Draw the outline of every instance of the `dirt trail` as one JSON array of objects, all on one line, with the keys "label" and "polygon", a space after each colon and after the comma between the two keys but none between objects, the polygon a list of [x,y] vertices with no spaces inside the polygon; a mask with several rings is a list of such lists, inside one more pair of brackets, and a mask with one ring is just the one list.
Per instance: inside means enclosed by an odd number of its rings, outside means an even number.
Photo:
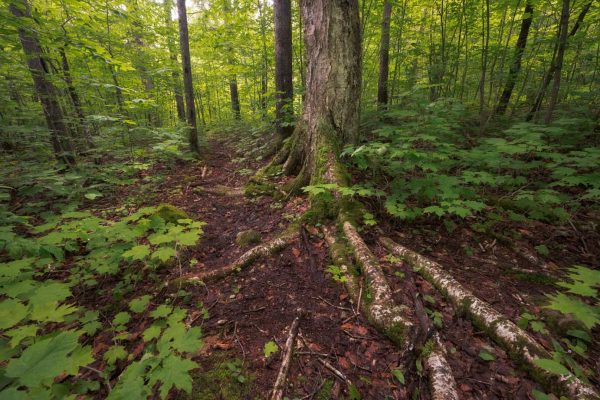
[{"label": "dirt trail", "polygon": [[[326,270],[331,263],[325,242],[309,227],[306,235],[297,240],[279,254],[260,260],[238,274],[204,285],[186,285],[185,289],[191,293],[191,304],[203,305],[210,315],[205,320],[197,309],[191,324],[202,327],[206,345],[195,359],[201,366],[191,398],[209,399],[266,398],[276,379],[281,353],[290,325],[300,308],[306,313],[300,324],[298,344],[288,377],[286,395],[290,398],[326,398],[399,399],[410,398],[413,391],[418,390],[422,399],[429,398],[426,376],[415,366],[405,372],[406,382],[403,386],[392,374],[402,360],[395,345],[369,326],[368,321],[353,308],[343,287]],[[239,193],[248,178],[235,171],[255,169],[260,165],[246,161],[242,166],[233,158],[234,148],[222,141],[211,141],[205,164],[178,164],[158,189],[159,201],[171,203],[183,209],[193,217],[207,222],[202,243],[182,256],[186,261],[183,273],[187,277],[228,264],[249,248],[237,246],[234,241],[238,232],[253,228],[260,233],[263,243],[283,230],[289,223],[289,219],[302,213],[308,207],[303,198],[293,198],[282,204],[268,197],[249,199]],[[456,315],[449,306],[426,281],[416,278],[421,294],[427,295],[425,304],[433,316],[438,316],[442,341],[449,350],[448,358],[457,382],[460,397],[466,399],[528,399],[534,384],[519,371],[506,355],[468,322]],[[371,247],[382,263],[398,303],[411,304],[398,266],[387,262],[387,252],[373,241]],[[355,388],[351,388],[323,366],[322,359],[347,376]],[[265,359],[264,346],[269,341],[277,342],[280,351]],[[487,362],[480,355],[483,350],[495,359]],[[240,359],[242,364],[227,364],[232,359]]]}]

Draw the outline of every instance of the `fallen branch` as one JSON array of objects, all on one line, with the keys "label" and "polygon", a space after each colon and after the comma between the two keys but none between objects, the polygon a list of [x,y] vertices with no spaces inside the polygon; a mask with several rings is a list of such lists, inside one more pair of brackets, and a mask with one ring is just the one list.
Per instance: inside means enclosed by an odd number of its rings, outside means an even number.
[{"label": "fallen branch", "polygon": [[456,384],[452,371],[445,357],[446,349],[436,333],[433,338],[433,347],[425,359],[425,368],[428,369],[431,400],[458,400],[459,398],[457,391]]},{"label": "fallen branch", "polygon": [[333,373],[336,377],[344,382],[348,387],[352,386],[352,382],[340,371],[338,370],[325,360],[318,358],[319,362]]},{"label": "fallen branch", "polygon": [[522,363],[531,373],[532,377],[551,389],[560,391],[575,399],[596,399],[600,397],[593,388],[572,375],[562,376],[552,374],[536,365],[535,361],[541,358],[552,358],[548,352],[526,332],[517,326],[513,322],[467,290],[437,263],[392,241],[391,239],[382,237],[379,241],[395,255],[404,259],[416,268],[420,274],[438,289],[454,306],[457,310],[463,312],[472,320],[475,325],[484,330],[500,345],[505,348],[510,356],[517,361]]},{"label": "fallen branch", "polygon": [[259,258],[275,254],[280,251],[294,241],[298,236],[298,232],[287,232],[264,244],[259,245],[247,251],[234,262],[230,264],[213,270],[201,273],[195,278],[204,281],[210,281],[219,279],[244,268],[250,265]]},{"label": "fallen branch", "polygon": [[290,367],[290,363],[292,356],[296,337],[298,330],[301,315],[298,315],[293,321],[289,331],[288,337],[286,341],[283,353],[281,365],[274,385],[270,399],[273,400],[281,400],[283,397],[287,375]]}]

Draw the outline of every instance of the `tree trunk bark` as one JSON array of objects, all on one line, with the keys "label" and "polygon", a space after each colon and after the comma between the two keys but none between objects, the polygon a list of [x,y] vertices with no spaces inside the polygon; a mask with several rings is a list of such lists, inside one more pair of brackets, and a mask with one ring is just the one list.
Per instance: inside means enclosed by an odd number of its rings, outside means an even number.
[{"label": "tree trunk bark", "polygon": [[530,28],[533,18],[533,8],[531,1],[527,1],[525,8],[518,39],[516,45],[514,57],[510,67],[507,80],[494,114],[499,115],[503,115],[507,108],[521,68],[521,62],[524,51],[525,50]]},{"label": "tree trunk bark", "polygon": [[[22,23],[18,30],[20,39],[27,61],[28,67],[33,79],[36,94],[42,106],[43,112],[49,129],[51,133],[51,143],[56,157],[67,164],[75,164],[75,159],[67,128],[63,119],[63,112],[59,105],[59,101],[56,90],[54,86],[47,76],[48,72],[48,66],[43,54],[39,41],[36,30],[29,28],[30,23]],[[16,18],[20,19],[24,18],[31,19],[31,15],[30,6],[27,0],[15,0],[9,4],[10,11]]]},{"label": "tree trunk bark", "polygon": [[[532,107],[526,117],[526,121],[531,121],[540,108],[546,93],[546,91],[554,76],[555,72],[555,67],[556,63],[553,61],[551,64],[542,81],[542,85],[535,99]],[[571,37],[575,35],[579,29],[582,23],[592,4],[592,0],[591,2],[586,3],[580,13],[568,36]]]},{"label": "tree trunk bark", "polygon": [[292,59],[293,55],[292,50],[291,0],[274,0],[275,49],[275,74],[276,96],[276,131],[278,138],[278,145],[293,133],[293,128],[291,124],[293,116],[293,84]]},{"label": "tree trunk bark", "polygon": [[199,153],[198,134],[198,130],[196,118],[196,113],[194,99],[194,95],[189,45],[189,40],[185,0],[177,0],[177,4],[179,20],[179,30],[180,46],[182,62],[184,89],[186,105],[186,114],[187,122],[190,126],[188,138],[191,150],[196,153]]},{"label": "tree trunk bark", "polygon": [[306,98],[301,119],[295,130],[288,157],[284,165],[285,172],[298,175],[289,188],[292,192],[309,182],[327,181],[332,182],[338,181],[336,174],[338,152],[345,143],[357,143],[359,123],[359,104],[361,85],[361,46],[358,7],[358,1],[336,0],[313,0],[302,2],[301,9],[304,22],[304,38],[308,62]]},{"label": "tree trunk bark", "polygon": [[565,50],[566,49],[568,29],[570,8],[570,0],[563,0],[559,28],[557,55],[554,64],[553,86],[550,97],[547,111],[545,119],[546,124],[550,123],[558,98],[560,87],[562,70]]},{"label": "tree trunk bark", "polygon": [[174,40],[172,36],[174,32],[171,16],[171,10],[173,6],[173,0],[164,0],[165,20],[165,24],[167,32],[167,44],[169,52],[169,56],[171,63],[172,73],[173,89],[175,100],[178,119],[183,122],[186,120],[184,100],[181,88],[181,78],[177,66],[177,57]]},{"label": "tree trunk bark", "polygon": [[379,69],[378,92],[377,101],[378,105],[378,109],[382,110],[386,108],[388,103],[388,86],[389,64],[390,31],[390,24],[392,8],[390,0],[384,0],[382,21],[381,26],[381,35],[379,59]]},{"label": "tree trunk bark", "polygon": [[237,79],[234,75],[229,81],[230,93],[231,106],[234,116],[235,120],[241,120],[241,111],[239,97],[238,87],[237,83]]},{"label": "tree trunk bark", "polygon": [[89,125],[87,124],[79,96],[75,88],[70,72],[70,67],[66,53],[65,47],[60,47],[59,52],[61,57],[61,61],[64,80],[67,86],[67,90],[73,104],[79,125],[80,133],[82,132],[88,146],[91,148],[95,147],[91,134]]}]

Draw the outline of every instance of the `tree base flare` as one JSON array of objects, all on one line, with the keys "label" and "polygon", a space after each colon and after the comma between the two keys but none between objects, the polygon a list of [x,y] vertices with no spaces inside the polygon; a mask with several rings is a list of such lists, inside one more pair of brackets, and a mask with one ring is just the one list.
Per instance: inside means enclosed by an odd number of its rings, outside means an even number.
[{"label": "tree base flare", "polygon": [[440,291],[454,306],[457,310],[462,312],[501,346],[505,348],[511,357],[522,364],[530,372],[532,377],[552,390],[557,390],[575,399],[599,399],[598,393],[591,387],[572,375],[566,376],[553,375],[537,366],[534,361],[543,358],[551,358],[550,354],[526,332],[517,326],[506,317],[468,291],[457,281],[439,264],[394,242],[388,238],[382,237],[380,241],[387,249],[395,255],[405,260],[418,270],[420,274]]}]

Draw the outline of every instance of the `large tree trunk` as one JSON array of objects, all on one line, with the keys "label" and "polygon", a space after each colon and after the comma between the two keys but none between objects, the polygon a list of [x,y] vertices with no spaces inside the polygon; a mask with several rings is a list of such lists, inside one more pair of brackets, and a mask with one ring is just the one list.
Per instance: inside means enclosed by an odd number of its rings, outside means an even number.
[{"label": "large tree trunk", "polygon": [[185,0],[177,0],[177,4],[179,20],[179,33],[183,75],[185,99],[187,108],[186,113],[187,121],[190,127],[189,132],[189,141],[190,147],[193,152],[198,153],[199,149],[198,138],[198,131],[196,119],[196,113],[194,99],[194,92],[193,88],[191,64],[189,46],[189,41],[187,19]]},{"label": "large tree trunk", "polygon": [[275,45],[275,75],[276,97],[276,130],[278,138],[278,145],[286,138],[292,134],[293,130],[291,123],[293,115],[293,107],[292,42],[291,5],[291,0],[275,0],[274,5]]},{"label": "large tree trunk", "polygon": [[174,30],[173,29],[171,15],[171,11],[173,4],[172,0],[164,0],[165,22],[167,33],[167,44],[169,52],[169,57],[171,62],[172,72],[173,88],[176,106],[177,114],[179,120],[185,122],[186,119],[185,114],[185,108],[183,96],[181,89],[181,78],[177,66],[177,56],[174,42],[172,36]]},{"label": "large tree trunk", "polygon": [[[48,65],[45,59],[41,48],[36,30],[28,27],[32,26],[27,22],[23,22],[18,30],[20,39],[27,61],[28,67],[32,76],[37,97],[40,101],[47,124],[51,134],[51,141],[54,152],[57,158],[68,164],[74,164],[75,160],[71,143],[69,137],[68,131],[63,119],[63,112],[60,107],[56,89],[48,77]],[[17,18],[24,18],[31,19],[31,13],[29,3],[25,0],[14,0],[9,7],[12,14]]]},{"label": "large tree trunk", "polygon": [[383,13],[381,27],[381,36],[379,58],[379,69],[378,92],[377,101],[379,109],[384,109],[388,103],[388,86],[389,64],[390,29],[390,24],[392,8],[390,0],[384,0]]},{"label": "large tree trunk", "polygon": [[563,0],[561,15],[559,26],[558,45],[557,55],[554,64],[554,80],[547,111],[545,119],[545,123],[550,123],[557,101],[560,89],[561,77],[564,55],[566,47],[568,30],[570,6],[570,0]]},{"label": "large tree trunk", "polygon": [[531,1],[526,2],[523,18],[521,24],[519,36],[516,45],[514,57],[510,67],[506,83],[495,111],[495,115],[501,115],[505,113],[508,105],[521,68],[521,61],[526,45],[533,16],[533,7]]},{"label": "large tree trunk", "polygon": [[304,23],[304,38],[308,62],[306,96],[302,116],[295,130],[288,157],[284,165],[285,172],[299,175],[288,189],[296,190],[308,182],[327,181],[336,181],[334,176],[337,160],[337,153],[345,143],[354,143],[358,140],[359,117],[359,104],[361,85],[361,49],[358,6],[358,1],[336,0],[314,0],[302,2],[301,7]]},{"label": "large tree trunk", "polygon": [[[548,87],[555,75],[556,64],[553,58],[550,67],[544,76],[541,87],[537,94],[532,107],[528,114],[527,113],[526,120],[528,121],[532,120],[541,107],[544,98]],[[575,35],[581,26],[582,23],[592,4],[592,0],[591,2],[586,3],[579,14],[578,17],[569,34],[568,37],[571,37]]]}]

